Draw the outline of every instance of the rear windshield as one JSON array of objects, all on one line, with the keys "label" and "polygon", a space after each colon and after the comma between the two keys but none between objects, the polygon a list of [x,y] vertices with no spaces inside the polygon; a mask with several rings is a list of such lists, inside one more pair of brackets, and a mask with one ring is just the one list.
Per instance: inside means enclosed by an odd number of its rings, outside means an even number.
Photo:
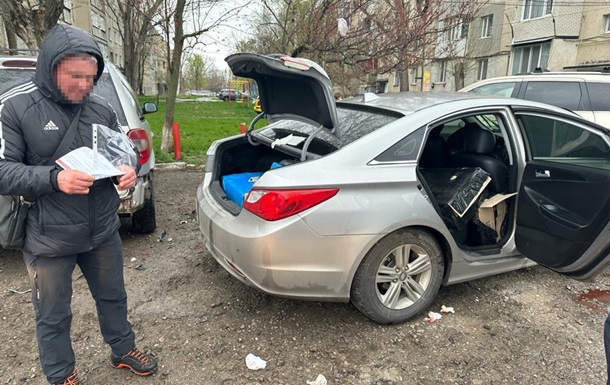
[{"label": "rear windshield", "polygon": [[[312,141],[308,148],[308,151],[319,155],[326,155],[396,120],[402,116],[401,114],[378,110],[366,110],[338,107],[337,110],[339,121],[339,130],[341,134],[339,138],[329,133],[325,130],[320,131]],[[318,128],[309,124],[293,120],[283,120],[272,123],[256,133],[271,140],[275,140],[285,138],[292,133],[294,139],[287,141],[287,144],[293,147],[302,149],[306,138]]]},{"label": "rear windshield", "polygon": [[[127,125],[126,117],[122,108],[115,88],[109,74],[107,73],[103,73],[93,90],[94,93],[108,100],[117,113],[121,125]],[[1,68],[0,71],[0,95],[17,85],[30,81],[34,74],[34,69]]]}]

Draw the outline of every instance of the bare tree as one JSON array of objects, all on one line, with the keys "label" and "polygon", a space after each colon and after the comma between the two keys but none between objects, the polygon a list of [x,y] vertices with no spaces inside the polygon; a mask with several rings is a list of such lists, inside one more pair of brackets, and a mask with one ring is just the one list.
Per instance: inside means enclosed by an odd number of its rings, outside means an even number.
[{"label": "bare tree", "polygon": [[[407,70],[433,58],[438,36],[452,26],[438,22],[450,15],[458,20],[465,20],[473,17],[481,6],[482,2],[461,0],[450,1],[442,0],[312,0],[307,2],[299,0],[262,0],[263,10],[258,16],[257,38],[251,40],[250,47],[263,50],[285,53],[293,57],[304,56],[322,63],[336,85],[351,90],[355,83],[367,82],[368,75],[395,72],[406,81]],[[350,30],[345,34],[339,34],[337,20],[342,18],[347,21]],[[401,81],[401,88],[409,82]]]},{"label": "bare tree", "polygon": [[[21,1],[9,0],[0,0],[0,14],[9,30],[24,41],[28,48],[33,49],[39,48],[45,35],[58,21],[64,9],[64,5],[63,0],[25,0]],[[14,39],[12,43],[16,45]]]},{"label": "bare tree", "polygon": [[[168,84],[168,90],[166,102],[166,112],[162,135],[161,151],[170,152],[173,144],[171,127],[174,121],[174,109],[182,65],[182,57],[185,46],[194,47],[202,43],[201,38],[212,29],[220,27],[237,16],[243,9],[245,5],[230,5],[220,0],[195,0],[191,2],[184,0],[165,0],[160,24],[166,37],[167,45],[167,56],[169,65]],[[189,26],[185,32],[185,25]]]},{"label": "bare tree", "polygon": [[155,26],[159,20],[158,12],[163,0],[105,0],[105,5],[115,22],[122,27],[119,32],[123,41],[124,51],[124,73],[133,89],[139,94],[142,94],[143,88],[143,78],[145,65],[150,53],[150,46],[152,43],[152,36],[156,33]]}]

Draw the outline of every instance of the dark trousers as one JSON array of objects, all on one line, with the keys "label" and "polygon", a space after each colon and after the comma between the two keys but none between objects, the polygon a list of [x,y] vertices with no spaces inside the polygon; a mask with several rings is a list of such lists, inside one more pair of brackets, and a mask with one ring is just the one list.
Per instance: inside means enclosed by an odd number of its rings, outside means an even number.
[{"label": "dark trousers", "polygon": [[105,342],[110,345],[113,355],[123,355],[135,347],[134,342],[135,336],[127,319],[127,297],[124,287],[122,246],[120,237],[117,233],[105,243],[90,251],[81,254],[47,258],[40,257],[24,252],[24,258],[28,271],[32,288],[32,297],[36,318],[36,328],[40,360],[43,371],[50,383],[60,382],[71,373],[75,365],[75,358],[70,339],[72,283],[72,274],[76,264],[78,264],[87,282],[96,304],[101,332]]}]

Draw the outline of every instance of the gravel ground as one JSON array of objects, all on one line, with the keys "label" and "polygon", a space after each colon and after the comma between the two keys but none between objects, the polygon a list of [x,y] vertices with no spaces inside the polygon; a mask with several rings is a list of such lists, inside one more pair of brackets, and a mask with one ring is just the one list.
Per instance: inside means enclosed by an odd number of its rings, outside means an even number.
[{"label": "gravel ground", "polygon": [[[306,384],[321,374],[332,384],[394,385],[439,384],[541,384],[604,384],[606,378],[603,345],[603,325],[606,315],[606,304],[598,302],[583,303],[577,298],[593,289],[609,289],[610,273],[605,273],[594,282],[578,283],[537,267],[442,288],[431,310],[438,311],[442,305],[455,307],[455,312],[433,323],[424,322],[424,316],[402,325],[381,326],[368,321],[351,304],[306,302],[276,298],[262,294],[230,277],[205,251],[195,219],[195,188],[202,178],[202,171],[158,171],[156,175],[157,231],[149,235],[131,235],[127,228],[121,230],[125,250],[124,265],[131,321],[137,334],[137,346],[159,357],[159,373],[147,378],[134,377],[128,371],[112,369],[108,362],[109,351],[99,333],[94,304],[78,269],[74,272],[73,320],[72,335],[79,373],[85,384],[268,384],[281,385]],[[46,384],[38,362],[30,295],[11,292],[28,289],[26,270],[18,253],[0,251],[0,359],[0,384]],[[253,371],[246,368],[245,359],[249,352],[267,361],[266,369]]]}]

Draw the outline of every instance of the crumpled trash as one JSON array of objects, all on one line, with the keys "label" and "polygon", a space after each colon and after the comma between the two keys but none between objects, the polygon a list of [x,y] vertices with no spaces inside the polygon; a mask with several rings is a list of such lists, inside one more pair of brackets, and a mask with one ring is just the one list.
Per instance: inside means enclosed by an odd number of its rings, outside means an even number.
[{"label": "crumpled trash", "polygon": [[430,311],[427,318],[424,320],[431,323],[442,318],[442,315],[439,313],[434,312]]},{"label": "crumpled trash", "polygon": [[440,311],[442,313],[455,313],[455,311],[453,307],[447,307],[444,305],[442,305]]},{"label": "crumpled trash", "polygon": [[321,374],[320,373],[314,381],[307,381],[307,385],[327,385],[327,380],[324,375]]},{"label": "crumpled trash", "polygon": [[245,359],[247,367],[252,370],[257,370],[266,368],[266,366],[267,362],[256,356],[251,353],[249,353],[246,357]]}]

